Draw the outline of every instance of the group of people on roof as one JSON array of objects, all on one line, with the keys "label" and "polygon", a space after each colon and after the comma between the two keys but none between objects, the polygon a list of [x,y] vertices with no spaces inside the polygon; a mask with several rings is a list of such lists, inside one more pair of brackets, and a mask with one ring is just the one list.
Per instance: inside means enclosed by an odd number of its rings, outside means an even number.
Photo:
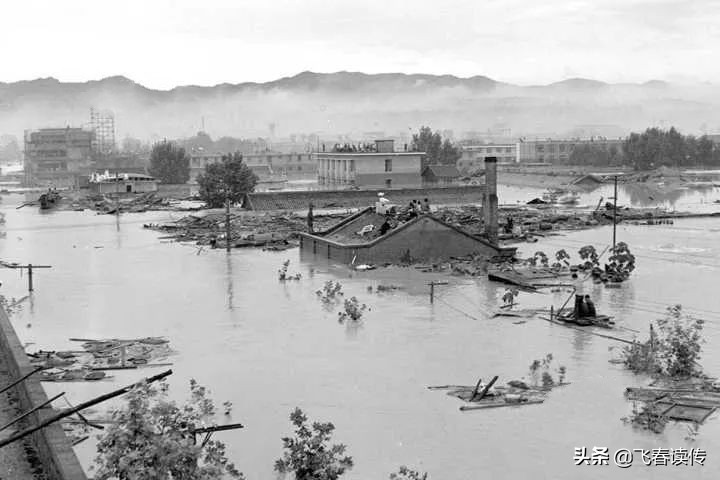
[{"label": "group of people on roof", "polygon": [[373,143],[347,144],[338,144],[336,143],[333,147],[333,152],[342,153],[349,153],[358,152],[362,153],[375,152],[377,151],[376,145]]},{"label": "group of people on roof", "polygon": [[390,230],[396,227],[398,224],[406,222],[422,214],[430,213],[431,209],[429,199],[425,198],[422,202],[418,200],[413,200],[406,206],[399,209],[390,203],[383,193],[379,193],[377,201],[375,205],[375,210],[377,214],[385,216],[384,223],[379,227],[379,232],[381,236],[385,234]]}]

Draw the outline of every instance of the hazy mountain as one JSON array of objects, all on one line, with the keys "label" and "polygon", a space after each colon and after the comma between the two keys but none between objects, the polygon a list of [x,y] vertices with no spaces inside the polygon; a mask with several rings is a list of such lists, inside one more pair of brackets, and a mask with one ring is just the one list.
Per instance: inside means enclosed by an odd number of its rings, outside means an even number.
[{"label": "hazy mountain", "polygon": [[512,129],[514,134],[526,134],[569,131],[578,126],[608,125],[618,127],[614,131],[642,129],[650,125],[675,125],[689,133],[699,133],[701,129],[720,132],[720,88],[709,84],[677,85],[655,80],[640,84],[610,84],[588,79],[574,78],[546,85],[520,86],[498,82],[483,76],[460,78],[451,75],[335,73],[329,74],[303,72],[297,75],[265,83],[220,84],[212,87],[182,86],[166,91],[149,89],[122,76],[81,83],[67,83],[51,78],[0,84],[0,133],[20,135],[24,130],[52,126],[80,126],[88,122],[90,107],[111,110],[115,114],[118,139],[128,135],[146,139],[162,137],[172,138],[189,136],[200,130],[204,119],[205,130],[215,137],[226,135],[242,137],[268,136],[270,123],[275,124],[275,133],[280,136],[317,131],[339,133],[372,131],[399,132],[424,125],[461,132],[470,130],[483,131],[495,125],[503,125]]}]

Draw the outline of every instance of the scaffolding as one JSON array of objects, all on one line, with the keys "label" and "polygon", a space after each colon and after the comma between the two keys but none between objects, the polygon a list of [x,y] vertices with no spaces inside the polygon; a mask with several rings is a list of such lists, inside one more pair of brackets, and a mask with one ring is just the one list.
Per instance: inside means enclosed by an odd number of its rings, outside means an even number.
[{"label": "scaffolding", "polygon": [[90,108],[90,126],[94,133],[93,149],[97,156],[106,156],[112,154],[115,150],[115,138],[114,115],[111,111],[100,111],[94,108]]}]

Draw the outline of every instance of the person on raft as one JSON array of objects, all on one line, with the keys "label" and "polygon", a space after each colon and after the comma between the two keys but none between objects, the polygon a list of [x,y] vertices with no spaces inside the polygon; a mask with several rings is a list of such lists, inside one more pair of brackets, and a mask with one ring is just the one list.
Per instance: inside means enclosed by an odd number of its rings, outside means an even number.
[{"label": "person on raft", "polygon": [[585,295],[584,300],[586,316],[591,317],[596,317],[597,315],[595,306],[591,299],[589,295]]}]

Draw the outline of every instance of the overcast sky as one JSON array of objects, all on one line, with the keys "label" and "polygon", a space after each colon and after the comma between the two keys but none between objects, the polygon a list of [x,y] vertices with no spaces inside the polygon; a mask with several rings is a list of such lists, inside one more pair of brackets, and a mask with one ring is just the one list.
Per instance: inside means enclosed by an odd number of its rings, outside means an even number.
[{"label": "overcast sky", "polygon": [[64,81],[82,81],[121,74],[151,88],[167,89],[180,84],[212,85],[226,82],[267,81],[309,70],[321,72],[348,71],[450,74],[461,76],[485,75],[497,80],[525,84],[548,83],[572,77],[583,77],[612,82],[642,82],[650,79],[720,81],[720,0],[423,0],[403,1],[381,0],[1,0],[0,5],[0,82],[52,76]]}]

